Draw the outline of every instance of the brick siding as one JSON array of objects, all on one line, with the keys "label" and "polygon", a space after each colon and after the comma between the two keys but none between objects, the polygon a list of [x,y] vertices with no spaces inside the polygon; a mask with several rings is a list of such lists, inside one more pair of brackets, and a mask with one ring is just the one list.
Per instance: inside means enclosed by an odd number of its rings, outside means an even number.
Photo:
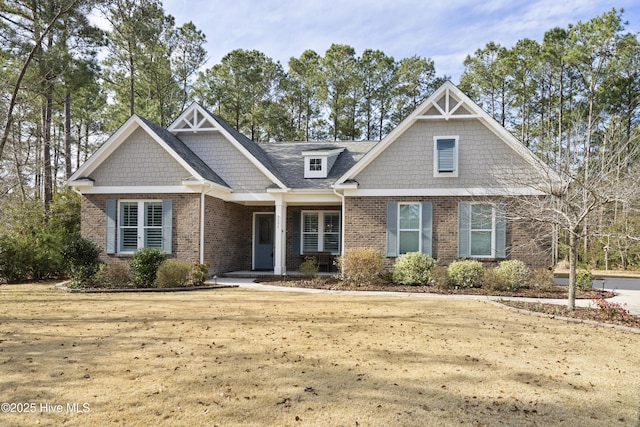
[{"label": "brick siding", "polygon": [[[441,265],[447,265],[458,258],[458,201],[479,201],[476,199],[459,197],[347,197],[345,201],[346,205],[345,230],[345,249],[356,247],[372,247],[380,251],[385,257],[385,267],[390,269],[395,261],[395,257],[386,257],[386,202],[432,202],[433,210],[432,253]],[[507,218],[507,259],[520,259],[532,268],[545,268],[551,265],[550,240],[546,242],[539,238],[542,233],[523,221],[512,221]],[[479,259],[488,265],[495,265],[499,260],[492,259]],[[509,199],[503,199],[507,204],[507,212],[509,212]],[[493,198],[494,202],[501,199]]]}]

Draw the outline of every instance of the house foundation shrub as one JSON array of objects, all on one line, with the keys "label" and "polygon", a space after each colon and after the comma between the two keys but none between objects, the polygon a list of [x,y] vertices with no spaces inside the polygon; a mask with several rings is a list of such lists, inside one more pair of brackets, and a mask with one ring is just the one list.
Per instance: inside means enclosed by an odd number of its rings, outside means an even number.
[{"label": "house foundation shrub", "polygon": [[528,287],[531,277],[531,272],[524,262],[517,260],[504,260],[506,261],[501,261],[494,271],[496,276],[504,280],[507,284],[510,290],[515,291],[524,287]]},{"label": "house foundation shrub", "polygon": [[193,263],[191,270],[191,284],[194,286],[202,286],[208,277],[208,272],[209,264],[203,264],[199,263],[195,262],[197,263]]},{"label": "house foundation shrub", "polygon": [[381,253],[376,249],[368,247],[361,247],[347,249],[346,253],[342,256],[338,258],[338,267],[343,273],[346,281],[349,281],[356,286],[361,286],[377,282],[383,270],[383,259]]},{"label": "house foundation shrub", "polygon": [[411,252],[398,257],[395,263],[393,274],[393,282],[397,284],[410,285],[427,285],[430,281],[432,277],[432,272],[438,263],[428,255],[418,252]]},{"label": "house foundation shrub", "polygon": [[464,288],[480,287],[482,285],[482,281],[485,271],[483,266],[478,260],[462,260],[452,262],[447,269],[447,272],[452,285]]},{"label": "house foundation shrub", "polygon": [[507,291],[511,289],[510,284],[508,280],[503,274],[499,274],[495,269],[489,269],[485,271],[482,281],[482,287],[494,291]]},{"label": "house foundation shrub", "polygon": [[160,288],[170,288],[186,286],[189,282],[193,265],[189,262],[178,260],[165,260],[160,265],[157,272],[155,284]]},{"label": "house foundation shrub", "polygon": [[128,264],[124,263],[117,263],[113,264],[102,264],[94,279],[95,286],[105,288],[130,288],[134,280],[134,276]]},{"label": "house foundation shrub", "polygon": [[305,276],[309,277],[313,277],[318,273],[319,269],[316,258],[309,256],[304,258],[304,261],[299,265],[298,271]]},{"label": "house foundation shrub", "polygon": [[155,248],[144,248],[137,251],[133,256],[130,263],[130,267],[135,277],[135,284],[140,287],[152,287],[155,281],[158,269],[162,263],[166,259],[166,255],[162,250]]},{"label": "house foundation shrub", "polygon": [[62,249],[62,253],[66,266],[66,272],[71,282],[71,287],[84,287],[93,285],[94,277],[98,271],[100,266],[100,257],[101,250],[93,241],[78,235],[75,235],[64,244]]}]

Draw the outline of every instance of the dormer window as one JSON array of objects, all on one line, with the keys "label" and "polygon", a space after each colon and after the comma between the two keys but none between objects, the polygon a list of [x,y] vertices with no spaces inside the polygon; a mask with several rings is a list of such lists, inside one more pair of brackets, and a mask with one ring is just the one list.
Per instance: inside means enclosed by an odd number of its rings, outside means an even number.
[{"label": "dormer window", "polygon": [[345,148],[321,148],[323,149],[307,150],[302,152],[304,159],[305,168],[304,175],[305,178],[326,178],[330,171],[338,156]]},{"label": "dormer window", "polygon": [[313,172],[318,171],[322,171],[322,158],[310,158],[309,161],[309,170]]}]

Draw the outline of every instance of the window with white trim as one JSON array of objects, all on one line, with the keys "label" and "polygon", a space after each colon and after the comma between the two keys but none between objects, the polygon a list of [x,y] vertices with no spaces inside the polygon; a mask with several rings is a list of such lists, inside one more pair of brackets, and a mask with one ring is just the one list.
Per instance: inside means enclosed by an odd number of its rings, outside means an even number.
[{"label": "window with white trim", "polygon": [[144,247],[163,249],[163,206],[162,201],[119,201],[118,236],[118,247],[120,253],[132,253]]},{"label": "window with white trim", "polygon": [[494,257],[495,251],[495,216],[494,207],[489,204],[475,204],[471,204],[470,215],[470,255],[473,257]]},{"label": "window with white trim", "polygon": [[434,136],[434,177],[458,177],[458,136]]},{"label": "window with white trim", "polygon": [[302,253],[313,252],[330,252],[333,254],[339,254],[340,250],[340,211],[306,211],[302,213],[302,230],[301,234],[302,238],[302,246],[301,244]]},{"label": "window with white trim", "polygon": [[402,255],[409,252],[421,252],[421,203],[400,203],[398,206],[398,254]]}]

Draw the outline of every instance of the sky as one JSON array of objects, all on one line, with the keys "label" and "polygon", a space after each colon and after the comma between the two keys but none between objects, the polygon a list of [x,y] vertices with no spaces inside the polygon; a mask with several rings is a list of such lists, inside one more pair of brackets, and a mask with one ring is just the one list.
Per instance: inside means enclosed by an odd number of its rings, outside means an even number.
[{"label": "sky", "polygon": [[309,48],[322,56],[333,43],[351,45],[359,57],[365,49],[380,50],[398,60],[416,55],[434,59],[437,76],[449,75],[453,82],[457,84],[464,69],[463,60],[492,41],[508,48],[512,48],[519,39],[529,38],[541,42],[545,32],[555,27],[565,28],[580,21],[584,22],[613,8],[624,9],[623,21],[628,21],[626,32],[640,33],[640,1],[636,0],[430,0],[163,0],[165,11],[175,17],[177,26],[190,21],[206,34],[209,58],[206,69],[221,61],[223,56],[235,49],[257,50],[286,67],[290,57],[298,57]]}]

